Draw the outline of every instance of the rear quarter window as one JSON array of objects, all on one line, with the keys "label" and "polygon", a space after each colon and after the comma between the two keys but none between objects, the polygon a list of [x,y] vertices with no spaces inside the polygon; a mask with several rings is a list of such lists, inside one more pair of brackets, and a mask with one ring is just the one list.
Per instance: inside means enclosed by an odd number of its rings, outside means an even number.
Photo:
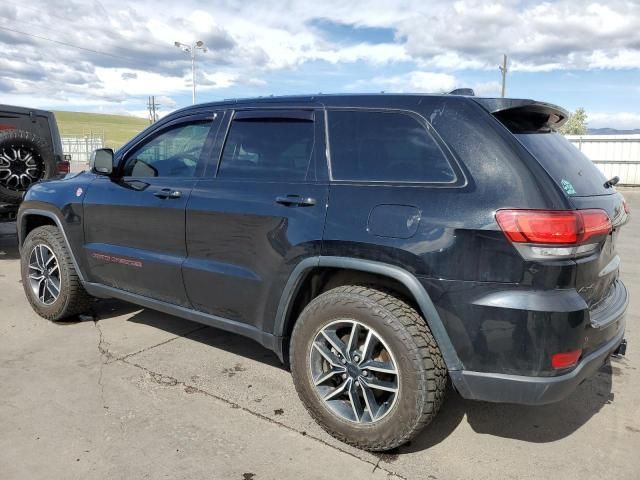
[{"label": "rear quarter window", "polygon": [[456,181],[456,176],[444,153],[423,124],[413,117],[407,114],[396,112],[362,111],[340,111],[328,112],[328,126],[331,160],[332,176],[334,180],[396,182],[439,183],[452,183]]},{"label": "rear quarter window", "polygon": [[581,196],[604,195],[616,193],[613,188],[604,188],[606,178],[598,168],[581,152],[570,142],[559,133],[525,133],[515,134],[516,137],[546,170],[557,184],[570,196]]}]

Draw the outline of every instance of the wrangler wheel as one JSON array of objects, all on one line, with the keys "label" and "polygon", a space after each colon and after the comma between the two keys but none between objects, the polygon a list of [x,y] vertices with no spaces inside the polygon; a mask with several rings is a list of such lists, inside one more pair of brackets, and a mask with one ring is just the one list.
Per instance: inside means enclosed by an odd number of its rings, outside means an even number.
[{"label": "wrangler wheel", "polygon": [[56,163],[51,149],[43,139],[30,132],[19,130],[8,130],[0,132],[0,201],[12,203],[19,202],[23,194],[32,184],[55,175],[56,169]]}]

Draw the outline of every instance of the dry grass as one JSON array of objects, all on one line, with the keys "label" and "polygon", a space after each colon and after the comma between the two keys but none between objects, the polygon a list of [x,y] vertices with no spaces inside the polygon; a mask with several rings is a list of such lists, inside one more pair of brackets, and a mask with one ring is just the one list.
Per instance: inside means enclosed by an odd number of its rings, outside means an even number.
[{"label": "dry grass", "polygon": [[113,115],[78,112],[54,111],[55,116],[61,135],[87,136],[94,135],[104,135],[105,145],[112,148],[118,148],[149,125],[148,119],[130,116]]}]

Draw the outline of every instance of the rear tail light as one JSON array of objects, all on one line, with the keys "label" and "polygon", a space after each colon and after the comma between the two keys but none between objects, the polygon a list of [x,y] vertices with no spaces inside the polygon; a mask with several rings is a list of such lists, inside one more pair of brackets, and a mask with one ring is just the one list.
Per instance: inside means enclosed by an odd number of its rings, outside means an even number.
[{"label": "rear tail light", "polygon": [[535,259],[554,257],[570,257],[589,253],[597,248],[599,242],[610,232],[612,227],[610,219],[605,211],[599,209],[558,211],[538,210],[525,210],[505,209],[496,212],[496,219],[500,227],[506,236],[526,258]]},{"label": "rear tail light", "polygon": [[562,369],[571,367],[576,365],[582,353],[581,349],[569,352],[557,353],[552,355],[551,362],[552,368],[557,369]]},{"label": "rear tail light", "polygon": [[65,174],[70,173],[70,162],[66,161],[59,161],[57,164],[57,168],[58,174]]}]

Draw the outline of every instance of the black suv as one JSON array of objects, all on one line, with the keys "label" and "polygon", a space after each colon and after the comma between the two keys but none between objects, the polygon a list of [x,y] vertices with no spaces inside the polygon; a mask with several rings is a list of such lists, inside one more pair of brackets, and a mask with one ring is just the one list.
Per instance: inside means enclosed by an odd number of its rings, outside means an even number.
[{"label": "black suv", "polygon": [[39,183],[29,189],[18,216],[24,291],[33,308],[46,319],[59,320],[86,310],[92,297],[114,297],[250,337],[289,363],[298,394],[313,416],[332,436],[369,450],[391,449],[409,440],[438,413],[449,381],[463,398],[538,405],[559,400],[600,367],[612,352],[623,353],[627,292],[620,279],[616,240],[628,214],[623,198],[587,158],[553,130],[568,117],[563,109],[537,101],[450,95],[323,95],[229,101],[200,105],[177,111],[145,130],[117,152],[96,150],[91,171],[62,180]]}]

